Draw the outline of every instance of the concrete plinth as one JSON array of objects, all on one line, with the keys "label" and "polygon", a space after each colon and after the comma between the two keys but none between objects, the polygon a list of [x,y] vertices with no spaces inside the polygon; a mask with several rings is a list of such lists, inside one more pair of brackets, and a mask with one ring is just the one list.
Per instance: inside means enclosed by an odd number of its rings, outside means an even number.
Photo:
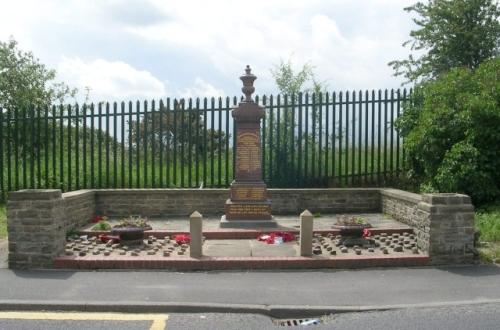
[{"label": "concrete plinth", "polygon": [[220,227],[223,228],[272,228],[277,227],[277,223],[272,216],[271,219],[266,219],[258,220],[254,219],[250,220],[241,219],[227,220],[226,215],[222,215],[220,222]]}]

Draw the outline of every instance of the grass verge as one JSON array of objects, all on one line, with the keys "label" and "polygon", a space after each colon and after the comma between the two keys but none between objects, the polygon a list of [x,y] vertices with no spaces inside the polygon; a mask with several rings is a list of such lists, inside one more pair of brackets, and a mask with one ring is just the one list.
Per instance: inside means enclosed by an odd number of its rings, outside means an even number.
[{"label": "grass verge", "polygon": [[0,207],[0,239],[5,238],[7,235],[7,225],[6,212],[5,205],[1,204]]},{"label": "grass verge", "polygon": [[496,202],[485,206],[481,208],[476,212],[475,223],[476,230],[480,233],[479,242],[479,250],[482,261],[489,263],[493,262],[496,263],[500,263],[500,202]]}]

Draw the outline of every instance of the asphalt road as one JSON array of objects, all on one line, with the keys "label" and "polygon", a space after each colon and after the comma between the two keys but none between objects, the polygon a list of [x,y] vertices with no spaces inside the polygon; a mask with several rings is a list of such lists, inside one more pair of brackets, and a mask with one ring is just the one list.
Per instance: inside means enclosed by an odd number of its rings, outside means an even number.
[{"label": "asphalt road", "polygon": [[[415,308],[373,312],[353,313],[338,314],[320,317],[321,323],[307,327],[296,327],[300,329],[307,328],[320,330],[325,329],[357,330],[362,329],[385,330],[407,329],[424,330],[434,329],[445,330],[498,330],[500,326],[500,304],[482,304],[480,305],[471,305],[435,308]],[[165,329],[171,330],[190,329],[287,329],[274,324],[272,319],[266,316],[250,314],[224,314],[204,313],[202,314],[169,314]],[[0,314],[0,329],[19,330],[61,330],[66,329],[105,330],[160,330],[152,325],[152,321],[103,321],[93,320],[89,321],[53,320],[3,320]]]},{"label": "asphalt road", "polygon": [[[170,306],[240,306],[244,305],[263,306],[328,306],[353,307],[399,305],[413,305],[433,303],[466,302],[496,302],[500,300],[500,268],[489,266],[468,266],[466,267],[375,269],[354,271],[340,270],[254,272],[195,272],[185,273],[163,272],[80,272],[58,271],[22,271],[0,270],[0,305],[5,310],[11,304],[29,304],[47,306],[51,304],[90,306],[94,304],[107,306],[110,308],[97,311],[131,311],[154,312],[154,308],[148,309],[147,305]],[[170,312],[235,312],[229,309],[202,309],[180,310],[159,308],[155,311]],[[247,310],[251,314],[257,311]]]}]

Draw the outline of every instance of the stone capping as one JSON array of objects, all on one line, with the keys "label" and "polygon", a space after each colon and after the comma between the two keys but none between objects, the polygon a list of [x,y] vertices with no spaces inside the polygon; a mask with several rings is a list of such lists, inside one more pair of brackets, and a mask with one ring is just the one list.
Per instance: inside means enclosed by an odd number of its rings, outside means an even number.
[{"label": "stone capping", "polygon": [[155,194],[168,194],[189,193],[204,192],[208,191],[229,193],[229,188],[205,188],[201,189],[197,188],[144,188],[126,188],[122,189],[118,188],[116,189],[92,189],[93,192],[98,195],[110,195],[108,194],[117,195],[123,195],[140,193]]},{"label": "stone capping", "polygon": [[[118,188],[116,189],[92,189],[87,191],[92,191],[99,195],[101,194],[105,195],[110,194],[132,194],[140,192],[144,192],[150,194],[161,194],[170,193],[174,194],[178,193],[209,192],[209,191],[216,192],[223,192],[228,193],[230,188],[205,188],[201,189],[197,188],[122,188]],[[348,192],[352,191],[365,192],[371,191],[372,192],[377,192],[381,190],[380,188],[295,188],[269,188],[268,190],[272,192],[322,192]],[[82,191],[81,190],[70,192],[65,194]],[[392,191],[397,189],[388,189]],[[398,190],[404,192],[406,191]],[[412,194],[418,196],[417,194]]]},{"label": "stone capping", "polygon": [[61,198],[62,193],[60,189],[25,189],[16,191],[9,192],[8,196],[8,200],[15,201],[38,200],[48,200]]},{"label": "stone capping", "polygon": [[422,195],[401,190],[397,189],[388,188],[386,189],[380,189],[380,192],[382,196],[386,196],[406,201],[408,202],[417,204],[422,201]]},{"label": "stone capping", "polygon": [[76,199],[82,197],[91,196],[95,196],[95,191],[93,190],[88,189],[86,190],[79,190],[68,192],[62,193],[62,198],[66,200],[71,200]]},{"label": "stone capping", "polygon": [[452,205],[469,204],[472,206],[470,197],[466,195],[462,194],[452,193],[441,193],[437,194],[422,194],[422,201],[429,204],[438,205],[438,204],[445,205]]}]

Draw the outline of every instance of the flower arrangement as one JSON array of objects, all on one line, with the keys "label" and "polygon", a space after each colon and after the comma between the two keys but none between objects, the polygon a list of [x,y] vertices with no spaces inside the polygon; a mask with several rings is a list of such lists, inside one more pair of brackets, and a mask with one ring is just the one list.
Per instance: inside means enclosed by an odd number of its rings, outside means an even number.
[{"label": "flower arrangement", "polygon": [[191,238],[189,234],[179,234],[175,236],[174,239],[176,242],[176,243],[180,245],[185,244],[189,244],[191,240]]},{"label": "flower arrangement", "polygon": [[339,219],[337,220],[336,225],[343,226],[357,226],[370,227],[370,224],[366,222],[367,221],[363,218],[358,216],[353,216],[341,215]]},{"label": "flower arrangement", "polygon": [[279,244],[287,242],[294,241],[295,240],[295,236],[293,233],[289,232],[271,232],[271,233],[259,235],[257,239],[268,244]]},{"label": "flower arrangement", "polygon": [[141,228],[144,230],[149,230],[152,228],[151,227],[147,221],[147,218],[143,218],[139,216],[137,217],[129,216],[131,217],[121,219],[118,224],[113,226],[113,228]]}]

